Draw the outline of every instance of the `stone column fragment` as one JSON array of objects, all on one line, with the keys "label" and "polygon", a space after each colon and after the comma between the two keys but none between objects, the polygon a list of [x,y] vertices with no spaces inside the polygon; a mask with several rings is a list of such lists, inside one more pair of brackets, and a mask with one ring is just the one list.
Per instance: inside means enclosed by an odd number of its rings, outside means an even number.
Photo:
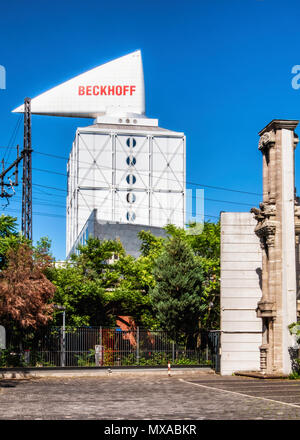
[{"label": "stone column fragment", "polygon": [[263,201],[260,205],[260,209],[252,208],[257,224],[255,231],[259,237],[263,251],[262,266],[262,297],[258,304],[257,311],[257,316],[262,318],[263,332],[263,342],[260,348],[261,354],[261,372],[287,374],[291,371],[290,347],[294,344],[287,325],[297,320],[297,314],[296,297],[297,293],[296,276],[296,244],[295,235],[300,233],[300,209],[298,200],[295,196],[294,173],[294,152],[299,138],[294,131],[298,124],[296,120],[272,120],[260,133],[259,148],[263,155]]}]

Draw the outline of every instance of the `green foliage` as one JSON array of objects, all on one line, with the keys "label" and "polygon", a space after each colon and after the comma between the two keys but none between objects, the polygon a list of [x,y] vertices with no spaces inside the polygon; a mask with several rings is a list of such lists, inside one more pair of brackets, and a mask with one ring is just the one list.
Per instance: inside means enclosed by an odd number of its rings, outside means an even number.
[{"label": "green foliage", "polygon": [[47,236],[43,237],[41,237],[36,243],[36,245],[34,249],[34,253],[36,257],[47,256],[52,258],[51,249],[52,240]]},{"label": "green foliage", "polygon": [[204,222],[201,234],[191,235],[185,229],[177,228],[173,225],[168,225],[166,228],[167,232],[172,236],[178,235],[190,245],[194,253],[203,272],[203,275],[205,280],[203,286],[203,296],[205,300],[202,304],[202,312],[201,324],[202,328],[211,329],[218,329],[220,326],[220,222],[214,223]]},{"label": "green foliage", "polygon": [[75,355],[75,358],[77,358],[77,366],[80,367],[91,367],[96,365],[95,362],[95,350],[91,349],[89,352],[82,355]]},{"label": "green foliage", "polygon": [[9,216],[2,214],[0,217],[0,237],[1,239],[7,237],[11,235],[17,236],[17,218]]},{"label": "green foliage", "polygon": [[0,349],[0,366],[1,368],[8,367],[21,367],[25,366],[24,357],[18,353],[15,353],[8,349]]},{"label": "green foliage", "polygon": [[150,294],[151,298],[152,304],[156,312],[156,317],[162,329],[166,330],[176,342],[183,336],[186,342],[188,335],[194,335],[196,330],[203,306],[203,284],[204,280],[202,268],[198,263],[191,248],[183,236],[179,234],[175,234],[172,238],[168,240],[163,251],[157,259],[154,265],[154,276],[156,283]]},{"label": "green foliage", "polygon": [[29,241],[25,239],[22,235],[17,232],[17,218],[2,214],[0,217],[0,271],[4,268],[7,262],[6,255],[9,249],[17,249],[20,244],[25,243],[29,244]]},{"label": "green foliage", "polygon": [[[106,319],[104,307],[104,303],[105,289],[99,280],[91,280],[82,272],[82,268],[72,264],[68,264],[64,267],[53,268],[48,271],[48,276],[52,282],[56,287],[56,291],[54,295],[54,303],[65,307],[66,317],[68,325],[73,326],[96,325],[102,322],[106,323]],[[61,325],[62,316],[60,311],[55,311],[53,325]]]},{"label": "green foliage", "polygon": [[[167,366],[169,362],[173,365],[210,365],[212,361],[201,360],[200,361],[196,355],[189,356],[187,355],[180,355],[172,361],[172,354],[163,351],[159,352],[154,352],[147,355],[140,356],[138,366]],[[131,352],[129,355],[123,357],[120,361],[122,366],[130,366],[137,365],[136,354]]]},{"label": "green foliage", "polygon": [[[102,325],[107,326],[114,325],[117,315],[128,315],[133,317],[138,325],[142,324],[148,327],[153,324],[153,316],[149,293],[149,289],[154,283],[152,273],[152,260],[150,256],[135,259],[131,256],[125,254],[123,247],[119,241],[102,241],[96,238],[89,238],[84,246],[79,246],[80,254],[73,256],[71,262],[61,267],[54,268],[49,271],[48,276],[57,288],[54,302],[65,307],[68,325],[80,326],[85,325]],[[55,324],[60,325],[61,317],[56,311]]]},{"label": "green foliage", "polygon": [[114,240],[107,240],[101,241],[97,238],[89,237],[86,244],[78,246],[79,255],[72,255],[71,260],[74,264],[77,267],[90,279],[94,279],[101,278],[103,281],[106,277],[109,284],[112,281],[109,276],[110,273],[114,273],[114,264],[107,264],[108,261],[114,258],[118,258],[126,254],[120,241]]},{"label": "green foliage", "polygon": [[[79,247],[80,254],[73,256],[71,262],[62,267],[53,268],[48,275],[57,288],[54,301],[66,308],[67,321],[69,325],[114,325],[117,315],[127,315],[134,316],[139,322],[139,317],[147,315],[150,304],[147,294],[147,290],[152,281],[146,259],[135,260],[132,256],[126,256],[120,241],[103,241],[93,238],[89,238],[86,245]],[[57,315],[56,324],[61,319]]]},{"label": "green foliage", "polygon": [[300,323],[296,322],[292,323],[288,326],[288,327],[291,334],[296,336],[297,343],[298,342],[300,342]]},{"label": "green foliage", "polygon": [[140,248],[142,256],[147,257],[157,257],[161,251],[163,247],[164,239],[163,237],[157,237],[150,232],[148,231],[141,231],[137,234],[141,242],[141,246]]},{"label": "green foliage", "polygon": [[204,222],[203,229],[201,234],[193,235],[189,235],[188,238],[189,242],[195,253],[197,255],[204,258],[218,260],[220,257],[220,222],[214,223],[208,222]]},{"label": "green foliage", "polygon": [[[141,256],[136,259],[126,254],[120,241],[112,240],[102,241],[96,238],[89,238],[86,244],[78,247],[80,254],[72,256],[71,261],[64,266],[51,269],[47,275],[57,288],[54,302],[66,307],[67,324],[76,326],[89,325],[102,325],[107,326],[114,325],[117,316],[131,316],[137,325],[154,329],[161,326],[156,307],[157,301],[150,292],[154,291],[157,281],[154,272],[158,260],[168,247],[170,240],[177,238],[181,240],[189,251],[188,258],[196,275],[201,278],[201,295],[199,291],[199,282],[195,293],[186,292],[186,297],[191,296],[193,302],[197,298],[194,308],[199,307],[198,314],[197,328],[219,328],[220,250],[220,224],[204,223],[203,232],[198,236],[189,235],[184,229],[169,225],[165,228],[169,238],[156,237],[150,231],[142,231],[138,234],[141,241]],[[178,275],[177,261],[170,261],[168,270],[173,271],[170,280],[172,284]],[[37,245],[40,250],[47,249],[48,254],[50,248],[45,237]],[[61,313],[56,312],[54,324],[61,325]],[[170,321],[173,313],[170,308]],[[157,291],[157,299],[161,295]],[[189,278],[188,272],[184,277]],[[190,270],[187,264],[186,271]]]},{"label": "green foliage", "polygon": [[291,373],[288,377],[288,379],[293,380],[299,380],[300,378],[300,373],[298,372],[295,372]]},{"label": "green foliage", "polygon": [[26,243],[33,251],[34,258],[40,260],[50,256],[51,240],[47,237],[41,237],[34,248],[31,241],[27,239],[19,232],[17,232],[17,218],[2,214],[0,217],[0,271],[6,266],[7,262],[7,254],[9,250],[14,249],[16,252],[19,246]]}]

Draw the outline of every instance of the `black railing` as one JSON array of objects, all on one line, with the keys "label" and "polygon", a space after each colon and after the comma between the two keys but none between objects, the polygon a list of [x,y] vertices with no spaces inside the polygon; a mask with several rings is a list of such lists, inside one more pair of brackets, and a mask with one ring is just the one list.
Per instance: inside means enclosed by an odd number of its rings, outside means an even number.
[{"label": "black railing", "polygon": [[188,346],[172,341],[167,332],[159,330],[150,330],[137,328],[132,330],[124,330],[99,327],[69,327],[65,328],[59,327],[52,327],[36,334],[32,334],[22,338],[18,335],[7,332],[7,339],[6,350],[0,350],[0,366],[5,367],[18,366],[49,367],[118,366],[166,366],[170,361],[172,365],[191,365],[206,366],[217,369],[219,368],[219,331],[203,331],[194,343],[189,342]]}]

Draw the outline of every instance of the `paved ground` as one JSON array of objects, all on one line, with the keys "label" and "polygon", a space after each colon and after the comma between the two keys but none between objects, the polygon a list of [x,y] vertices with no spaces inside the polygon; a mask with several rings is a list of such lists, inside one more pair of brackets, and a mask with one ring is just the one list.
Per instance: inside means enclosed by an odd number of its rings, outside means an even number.
[{"label": "paved ground", "polygon": [[95,419],[116,420],[167,420],[273,420],[300,420],[300,381],[250,379],[241,377],[222,377],[215,375],[200,376],[196,374],[185,376],[160,377],[148,375],[141,377],[117,377],[85,378],[13,380],[0,380],[0,420],[64,420],[68,419],[79,420]]}]

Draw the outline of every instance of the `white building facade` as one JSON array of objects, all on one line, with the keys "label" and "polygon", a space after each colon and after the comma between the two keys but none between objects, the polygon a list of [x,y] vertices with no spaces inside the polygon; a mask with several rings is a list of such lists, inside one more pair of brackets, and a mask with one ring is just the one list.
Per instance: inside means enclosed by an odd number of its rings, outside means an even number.
[{"label": "white building facade", "polygon": [[71,250],[78,236],[93,210],[97,208],[97,220],[102,221],[162,227],[169,223],[184,227],[185,215],[185,134],[162,129],[157,126],[146,126],[129,124],[107,124],[103,123],[83,128],[78,128],[68,162],[67,230],[67,255]]}]

